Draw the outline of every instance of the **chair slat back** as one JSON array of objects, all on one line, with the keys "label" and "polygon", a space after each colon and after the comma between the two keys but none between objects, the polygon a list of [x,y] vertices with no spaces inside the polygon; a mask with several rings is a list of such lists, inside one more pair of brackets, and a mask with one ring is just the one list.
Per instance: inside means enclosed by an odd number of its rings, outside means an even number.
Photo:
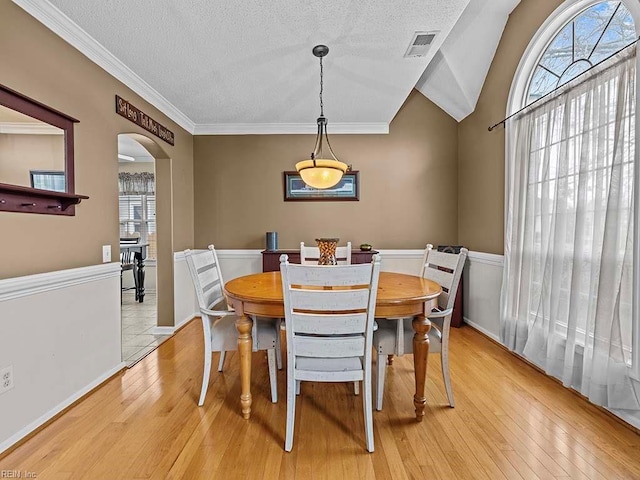
[{"label": "chair slat back", "polygon": [[331,338],[327,336],[322,337],[310,336],[294,335],[294,343],[295,357],[331,358],[362,357],[365,352],[365,335],[355,336],[335,336]]},{"label": "chair slat back", "polygon": [[464,266],[468,252],[467,248],[462,248],[459,254],[440,252],[432,249],[432,245],[428,244],[425,253],[422,276],[441,285],[443,290],[438,299],[438,304],[439,308],[444,309],[452,308],[454,304],[457,290]]},{"label": "chair slat back", "polygon": [[370,356],[372,352],[364,346],[371,344],[380,265],[380,259],[376,254],[371,264],[327,266],[288,264],[287,255],[282,255],[281,260],[281,267],[287,336],[289,361],[294,362],[296,356],[327,358]]},{"label": "chair slat back", "polygon": [[[319,260],[320,254],[319,247],[315,246],[305,246],[303,241],[300,245],[300,263],[303,265],[317,265]],[[352,252],[351,242],[348,242],[346,246],[336,247],[336,260],[338,265],[351,265],[351,250]]]},{"label": "chair slat back", "polygon": [[294,289],[290,290],[290,299],[296,310],[310,310],[320,312],[326,311],[331,312],[336,312],[350,310],[357,310],[366,309],[369,296],[369,290],[364,288],[356,290],[338,290],[330,292],[326,290],[316,290]]},{"label": "chair slat back", "polygon": [[315,335],[321,334],[327,330],[336,334],[349,334],[355,331],[360,332],[364,331],[366,327],[367,314],[363,313],[342,314],[329,317],[326,315],[318,315],[306,313],[297,313],[293,312],[292,316],[295,326],[297,332],[302,334]]},{"label": "chair slat back", "polygon": [[200,309],[209,309],[221,303],[224,299],[224,284],[214,248],[212,244],[207,250],[197,251],[185,250],[185,256],[191,276],[196,292]]},{"label": "chair slat back", "polygon": [[120,252],[120,260],[121,264],[123,267],[133,265],[134,261],[135,254],[131,250],[127,249]]}]

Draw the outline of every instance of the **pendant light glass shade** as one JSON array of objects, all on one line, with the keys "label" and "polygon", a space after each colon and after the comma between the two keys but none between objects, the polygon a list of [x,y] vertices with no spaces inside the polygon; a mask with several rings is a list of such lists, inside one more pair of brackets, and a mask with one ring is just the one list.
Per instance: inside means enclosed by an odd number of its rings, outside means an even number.
[{"label": "pendant light glass shade", "polygon": [[325,189],[334,186],[339,183],[343,175],[347,170],[348,166],[344,163],[337,160],[327,159],[320,159],[312,160],[310,159],[301,161],[296,164],[296,168],[305,184],[311,187],[319,189]]},{"label": "pendant light glass shade", "polygon": [[[327,122],[323,112],[323,74],[322,57],[326,56],[329,51],[328,47],[323,45],[319,45],[313,48],[313,54],[320,59],[320,103],[321,111],[320,116],[317,120],[318,128],[315,147],[309,159],[300,161],[296,165],[296,169],[304,183],[309,186],[318,189],[326,189],[334,186],[340,182],[344,173],[350,169],[348,165],[338,160],[332,150],[330,145],[326,128]],[[326,143],[329,153],[328,158],[324,158],[323,153],[323,143]]]}]

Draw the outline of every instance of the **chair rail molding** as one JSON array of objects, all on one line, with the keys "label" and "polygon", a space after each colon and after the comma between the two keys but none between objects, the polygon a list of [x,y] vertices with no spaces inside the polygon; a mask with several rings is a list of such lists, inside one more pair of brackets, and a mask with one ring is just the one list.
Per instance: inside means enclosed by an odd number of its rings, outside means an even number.
[{"label": "chair rail molding", "polygon": [[0,302],[6,301],[35,294],[100,280],[112,277],[120,276],[120,265],[117,261],[109,263],[71,269],[56,271],[0,280]]},{"label": "chair rail molding", "polygon": [[476,252],[470,251],[467,258],[475,263],[479,263],[501,267],[505,266],[504,265],[504,256],[502,255],[480,252]]}]

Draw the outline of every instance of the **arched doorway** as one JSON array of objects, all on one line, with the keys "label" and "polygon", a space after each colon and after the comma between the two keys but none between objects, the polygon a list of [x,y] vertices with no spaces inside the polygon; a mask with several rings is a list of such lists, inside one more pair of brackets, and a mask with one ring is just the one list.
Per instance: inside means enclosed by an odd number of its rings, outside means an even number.
[{"label": "arched doorway", "polygon": [[138,287],[144,286],[144,293],[141,288],[136,289],[133,272],[123,271],[122,314],[122,359],[130,367],[153,350],[168,337],[165,327],[173,325],[173,268],[171,230],[171,167],[170,160],[164,151],[154,140],[139,134],[128,133],[118,135],[119,207],[118,229],[121,237],[143,245],[146,254],[144,282],[137,281]]}]

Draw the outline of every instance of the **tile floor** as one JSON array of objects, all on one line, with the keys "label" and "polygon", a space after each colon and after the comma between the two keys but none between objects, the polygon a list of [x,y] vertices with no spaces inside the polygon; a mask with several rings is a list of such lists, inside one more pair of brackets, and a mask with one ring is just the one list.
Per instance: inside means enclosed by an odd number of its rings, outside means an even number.
[{"label": "tile floor", "polygon": [[152,334],[153,329],[157,323],[156,294],[146,294],[143,303],[135,302],[135,295],[133,291],[125,291],[122,295],[122,358],[129,368],[151,352],[166,339],[169,338],[169,335],[156,335]]}]

